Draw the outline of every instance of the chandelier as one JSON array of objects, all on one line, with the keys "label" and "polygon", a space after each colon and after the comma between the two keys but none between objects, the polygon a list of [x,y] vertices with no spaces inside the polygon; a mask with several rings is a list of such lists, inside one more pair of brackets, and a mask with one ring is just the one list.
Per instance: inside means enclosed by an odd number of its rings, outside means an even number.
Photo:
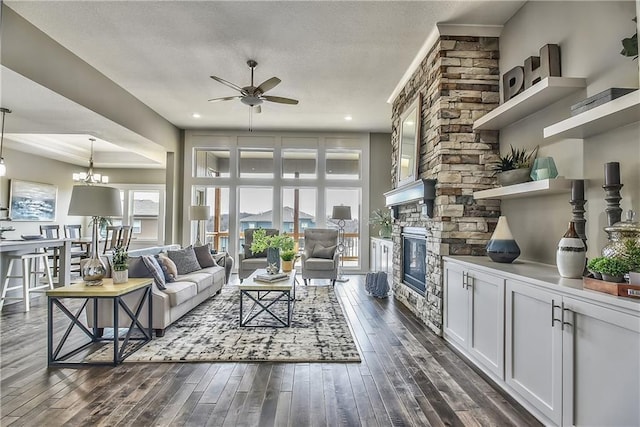
[{"label": "chandelier", "polygon": [[93,145],[96,139],[92,138],[88,138],[91,142],[91,147],[89,163],[89,167],[87,172],[73,173],[73,182],[83,182],[88,185],[97,184],[106,184],[110,181],[108,176],[93,172]]}]

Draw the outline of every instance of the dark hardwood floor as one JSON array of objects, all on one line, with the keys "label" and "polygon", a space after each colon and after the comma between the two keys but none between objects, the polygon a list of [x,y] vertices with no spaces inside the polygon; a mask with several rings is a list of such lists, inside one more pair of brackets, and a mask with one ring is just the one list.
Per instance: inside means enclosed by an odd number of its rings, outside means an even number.
[{"label": "dark hardwood floor", "polygon": [[[181,363],[125,363],[119,366],[76,369],[46,369],[46,305],[43,296],[36,302],[29,313],[21,313],[21,305],[5,306],[0,319],[0,426],[95,426],[340,426],[374,426],[511,425],[540,425],[527,411],[483,379],[450,349],[443,340],[430,332],[403,306],[392,298],[376,299],[365,294],[363,276],[352,276],[349,282],[336,284],[335,288],[361,351],[362,363]],[[67,325],[55,324],[60,329]]]}]

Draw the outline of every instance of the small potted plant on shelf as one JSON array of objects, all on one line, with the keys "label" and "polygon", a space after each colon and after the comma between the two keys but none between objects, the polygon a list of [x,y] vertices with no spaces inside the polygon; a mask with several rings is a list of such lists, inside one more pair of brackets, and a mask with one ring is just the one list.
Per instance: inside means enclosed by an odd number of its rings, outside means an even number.
[{"label": "small potted plant on shelf", "polygon": [[128,253],[123,247],[119,246],[112,250],[113,256],[113,261],[112,275],[113,283],[116,284],[124,283],[128,281]]},{"label": "small potted plant on shelf", "polygon": [[491,168],[496,174],[498,182],[501,186],[506,186],[531,181],[530,173],[532,165],[537,153],[538,147],[528,153],[525,149],[516,149],[510,145],[510,152],[504,156],[500,156],[498,161],[492,164]]},{"label": "small potted plant on shelf", "polygon": [[603,258],[598,265],[602,276],[603,280],[610,282],[620,283],[624,281],[624,275],[628,273],[629,267],[627,261],[621,258],[612,257],[610,258]]},{"label": "small potted plant on shelf", "polygon": [[390,209],[375,209],[371,214],[370,221],[369,219],[370,224],[380,227],[379,232],[379,236],[383,238],[390,238],[392,233],[392,227],[393,221],[391,215]]},{"label": "small potted plant on shelf", "polygon": [[625,245],[626,259],[628,263],[629,267],[629,282],[632,284],[640,284],[640,241],[630,239],[625,241]]}]

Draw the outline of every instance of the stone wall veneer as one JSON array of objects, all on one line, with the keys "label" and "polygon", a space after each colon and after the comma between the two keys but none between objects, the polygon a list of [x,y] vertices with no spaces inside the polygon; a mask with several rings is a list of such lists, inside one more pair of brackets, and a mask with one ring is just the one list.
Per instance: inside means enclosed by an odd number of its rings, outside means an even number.
[{"label": "stone wall veneer", "polygon": [[[472,192],[492,187],[496,182],[488,165],[497,160],[499,151],[498,131],[473,132],[473,122],[499,105],[498,37],[440,36],[417,70],[394,101],[392,113],[392,142],[393,146],[392,177],[395,188],[397,167],[400,115],[418,95],[422,95],[419,178],[437,179],[434,218],[428,218],[421,213],[421,206],[414,204],[401,205],[394,226],[394,296],[411,310],[431,329],[438,334],[442,334],[442,255],[484,255],[486,246],[500,214],[500,202],[496,200],[474,200]],[[408,226],[427,228],[427,289],[424,297],[401,283],[401,229]]]}]

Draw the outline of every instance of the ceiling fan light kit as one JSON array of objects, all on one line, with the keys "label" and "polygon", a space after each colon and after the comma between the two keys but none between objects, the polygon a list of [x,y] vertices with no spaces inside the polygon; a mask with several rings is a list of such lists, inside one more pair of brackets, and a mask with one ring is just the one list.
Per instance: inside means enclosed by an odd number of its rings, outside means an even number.
[{"label": "ceiling fan light kit", "polygon": [[265,81],[261,84],[257,86],[254,85],[254,71],[258,64],[255,60],[249,59],[247,63],[251,70],[251,82],[249,86],[242,87],[216,76],[209,76],[214,80],[231,88],[239,92],[241,95],[223,97],[211,99],[208,102],[215,102],[239,99],[242,103],[251,107],[256,107],[255,112],[259,114],[261,110],[259,106],[265,101],[283,104],[296,105],[299,101],[294,99],[275,96],[269,96],[264,94],[278,85],[281,81],[278,77],[273,77]]}]

